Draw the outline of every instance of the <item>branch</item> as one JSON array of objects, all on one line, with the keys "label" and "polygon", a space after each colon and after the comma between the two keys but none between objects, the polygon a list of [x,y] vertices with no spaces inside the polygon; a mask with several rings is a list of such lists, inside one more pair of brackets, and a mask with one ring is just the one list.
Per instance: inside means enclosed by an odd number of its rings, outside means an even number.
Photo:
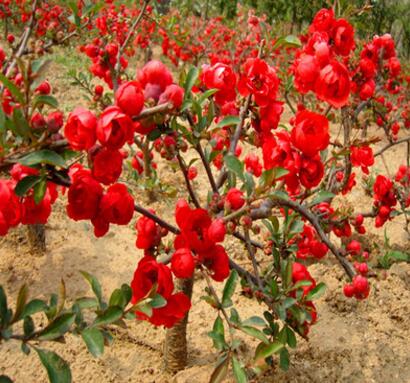
[{"label": "branch", "polygon": [[177,159],[182,172],[185,180],[186,186],[187,188],[192,201],[197,208],[200,208],[200,204],[189,180],[187,169],[185,165],[184,161],[178,151],[177,155]]},{"label": "branch", "polygon": [[386,150],[390,149],[390,148],[402,143],[409,142],[410,142],[410,137],[405,137],[407,138],[404,138],[394,142],[391,142],[375,153],[374,156],[375,157],[382,155]]},{"label": "branch", "polygon": [[334,255],[346,272],[348,276],[352,279],[356,274],[355,270],[342,254],[329,239],[323,230],[318,219],[310,210],[294,201],[282,199],[277,199],[273,200],[267,200],[262,204],[260,208],[256,209],[250,214],[253,219],[267,218],[271,214],[271,210],[274,206],[283,207],[288,207],[297,212],[311,223],[322,241]]}]

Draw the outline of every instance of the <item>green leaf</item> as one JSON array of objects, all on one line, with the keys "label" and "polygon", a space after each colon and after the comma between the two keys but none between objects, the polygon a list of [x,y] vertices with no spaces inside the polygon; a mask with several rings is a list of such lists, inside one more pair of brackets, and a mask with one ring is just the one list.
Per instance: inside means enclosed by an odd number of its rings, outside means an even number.
[{"label": "green leaf", "polygon": [[87,347],[89,351],[93,356],[98,358],[99,357],[104,354],[104,337],[100,330],[96,328],[88,328],[90,329],[85,329],[82,333],[82,337],[87,346]]},{"label": "green leaf", "polygon": [[244,321],[243,324],[249,326],[256,326],[263,327],[267,324],[266,323],[261,317],[256,316],[252,316]]},{"label": "green leaf", "polygon": [[71,383],[72,379],[71,371],[67,362],[54,352],[46,350],[35,348],[36,351],[42,363],[46,369],[49,377],[50,383]]},{"label": "green leaf", "polygon": [[109,306],[117,306],[123,308],[124,308],[127,303],[122,290],[120,289],[115,289],[111,295],[109,302]]},{"label": "green leaf", "polygon": [[14,121],[13,129],[14,133],[22,137],[27,137],[30,131],[30,127],[26,119],[23,114],[22,110],[18,108],[15,108],[13,112],[13,123]]},{"label": "green leaf", "polygon": [[102,302],[102,291],[101,286],[98,280],[92,275],[85,271],[81,271],[81,273],[86,280],[87,280],[90,285],[100,304],[101,306]]},{"label": "green leaf", "polygon": [[240,330],[253,337],[262,341],[263,343],[268,344],[269,344],[269,341],[265,334],[261,331],[260,330],[250,326],[240,326]]},{"label": "green leaf", "polygon": [[228,373],[229,367],[229,361],[228,356],[224,355],[221,361],[220,361],[211,375],[209,383],[222,383],[225,379]]},{"label": "green leaf", "polygon": [[282,47],[287,48],[291,47],[298,48],[302,46],[301,42],[298,37],[297,37],[293,35],[287,35],[289,36],[282,37],[277,40],[274,45],[272,49],[275,50]]},{"label": "green leaf", "polygon": [[15,194],[20,197],[22,197],[26,195],[28,191],[43,179],[41,176],[28,176],[19,181],[14,190]]},{"label": "green leaf", "polygon": [[226,346],[224,327],[223,321],[219,315],[218,316],[214,323],[212,332],[207,333],[213,340],[213,344],[216,349],[221,350]]},{"label": "green leaf", "polygon": [[4,85],[11,93],[16,100],[16,101],[22,105],[24,105],[25,102],[23,93],[20,90],[15,84],[4,75],[0,72],[0,80]]},{"label": "green leaf", "polygon": [[31,301],[24,307],[24,309],[21,318],[25,318],[24,317],[33,315],[39,312],[45,311],[48,307],[46,303],[43,300],[35,299]]},{"label": "green leaf", "polygon": [[219,89],[209,89],[203,93],[198,97],[197,101],[202,107],[203,102],[213,95],[219,91]]},{"label": "green leaf", "polygon": [[287,338],[287,342],[290,347],[292,348],[296,348],[297,342],[296,337],[293,331],[290,327],[286,327]]},{"label": "green leaf", "polygon": [[5,375],[1,375],[0,378],[0,383],[13,383],[13,382],[9,377]]},{"label": "green leaf", "polygon": [[223,118],[217,125],[218,128],[222,128],[228,126],[235,126],[239,124],[240,122],[240,118],[237,116],[227,116]]},{"label": "green leaf", "polygon": [[255,353],[255,360],[263,359],[267,358],[280,351],[285,346],[281,343],[276,341],[271,343],[267,344],[262,343],[257,346]]},{"label": "green leaf", "polygon": [[16,303],[16,307],[14,316],[12,322],[16,322],[20,320],[22,316],[26,302],[27,302],[28,292],[28,287],[25,283],[20,289],[18,295],[18,297]]},{"label": "green leaf", "polygon": [[2,286],[0,286],[0,323],[3,323],[3,320],[6,316],[8,308],[7,299],[7,297],[4,290]]},{"label": "green leaf", "polygon": [[184,87],[185,93],[185,99],[189,98],[190,93],[197,80],[199,75],[199,71],[198,68],[194,67],[192,67],[188,72]]},{"label": "green leaf", "polygon": [[42,201],[46,193],[47,187],[47,182],[45,178],[42,178],[41,182],[37,183],[34,187],[34,191],[33,196],[34,200],[37,205]]},{"label": "green leaf", "polygon": [[238,274],[236,270],[232,270],[230,276],[227,281],[224,288],[223,292],[222,301],[222,306],[226,308],[232,306],[233,304],[231,299],[235,291],[238,279]]},{"label": "green leaf", "polygon": [[287,371],[289,368],[289,353],[287,349],[285,348],[283,348],[280,353],[280,362],[279,364],[281,369],[285,371]]},{"label": "green leaf", "polygon": [[84,297],[85,298],[78,298],[75,302],[79,307],[81,309],[91,309],[99,307],[99,303],[97,299]]},{"label": "green leaf", "polygon": [[166,306],[167,302],[165,298],[164,298],[159,294],[155,294],[152,298],[150,302],[151,307],[154,308],[162,308],[162,307]]},{"label": "green leaf", "polygon": [[275,167],[277,168],[273,168],[274,172],[274,179],[279,179],[289,174],[289,170],[286,169],[281,167]]},{"label": "green leaf", "polygon": [[33,319],[32,320],[31,316],[27,316],[24,318],[23,325],[24,335],[28,337],[29,336],[33,333],[35,329],[35,325]]},{"label": "green leaf", "polygon": [[67,313],[58,317],[54,320],[41,332],[39,336],[39,340],[47,340],[47,341],[56,339],[60,337],[66,333],[74,322],[75,318],[75,314],[71,313]]},{"label": "green leaf", "polygon": [[331,199],[335,197],[335,194],[332,193],[328,191],[323,190],[319,192],[312,201],[311,204],[312,206]]},{"label": "green leaf", "polygon": [[239,362],[235,357],[232,357],[232,366],[235,379],[236,382],[239,383],[247,383],[248,381],[245,370],[244,369]]},{"label": "green leaf", "polygon": [[36,96],[33,102],[33,108],[39,107],[45,105],[47,105],[53,108],[55,108],[57,109],[59,105],[57,100],[55,97],[48,95],[40,95]]},{"label": "green leaf", "polygon": [[32,166],[40,164],[46,164],[54,166],[65,167],[65,161],[59,154],[47,149],[42,150],[31,153],[24,157],[18,161],[23,165],[28,166]]},{"label": "green leaf", "polygon": [[245,180],[244,175],[244,165],[236,156],[231,154],[227,154],[224,158],[225,164],[228,169],[234,173],[243,181]]},{"label": "green leaf", "polygon": [[308,301],[316,300],[322,296],[326,290],[326,285],[322,282],[321,282],[313,289],[306,295],[305,299]]},{"label": "green leaf", "polygon": [[123,312],[121,308],[114,306],[112,306],[105,310],[103,314],[102,314],[96,318],[93,325],[94,327],[99,326],[101,326],[113,323],[120,319],[122,316]]}]

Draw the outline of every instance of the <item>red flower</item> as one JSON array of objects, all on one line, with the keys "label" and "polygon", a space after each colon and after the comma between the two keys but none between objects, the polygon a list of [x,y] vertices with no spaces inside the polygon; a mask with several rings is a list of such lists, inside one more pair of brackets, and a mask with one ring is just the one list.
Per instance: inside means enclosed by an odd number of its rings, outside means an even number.
[{"label": "red flower", "polygon": [[337,54],[344,56],[347,56],[353,50],[355,46],[354,37],[354,30],[351,24],[346,20],[341,18],[336,20],[333,24],[332,38],[334,43],[334,48]]},{"label": "red flower", "polygon": [[193,275],[195,267],[195,263],[194,258],[189,248],[181,248],[176,250],[172,257],[171,262],[171,269],[174,274],[177,278],[189,278]]},{"label": "red flower", "polygon": [[81,107],[77,107],[69,116],[66,123],[64,131],[65,136],[73,149],[78,151],[83,150],[88,150],[95,144],[96,140],[96,130],[97,120],[93,113]]},{"label": "red flower", "polygon": [[368,167],[372,166],[374,163],[374,158],[372,149],[368,146],[364,146],[359,147],[355,146],[351,146],[351,161],[353,166],[361,166],[362,171],[366,174],[370,174],[369,173]]},{"label": "red flower", "polygon": [[121,108],[124,113],[131,117],[138,116],[143,108],[144,104],[144,98],[143,91],[139,82],[137,81],[130,81],[124,83],[120,86],[115,94],[115,102],[117,106]]},{"label": "red flower", "polygon": [[239,209],[245,204],[244,193],[238,189],[236,188],[231,188],[226,195],[226,199],[225,200],[230,209],[234,210],[238,210]]},{"label": "red flower", "polygon": [[262,107],[267,105],[276,98],[277,91],[279,86],[279,81],[274,68],[269,66],[265,61],[258,58],[249,58],[245,63],[243,73],[240,78],[238,85],[239,92],[243,96],[253,95],[257,104]]},{"label": "red flower", "polygon": [[262,166],[260,162],[259,158],[256,154],[252,153],[250,153],[245,157],[244,161],[246,169],[246,171],[252,174],[256,177],[260,177],[262,173]]},{"label": "red flower", "polygon": [[15,181],[19,181],[28,176],[37,175],[39,175],[39,170],[34,168],[27,167],[17,163],[18,164],[14,164],[10,172],[10,174]]},{"label": "red flower", "polygon": [[51,206],[54,201],[51,192],[48,187],[47,190],[41,202],[37,204],[34,199],[33,195],[30,195],[24,198],[21,205],[21,223],[25,225],[40,224],[46,224],[51,213]]},{"label": "red flower", "polygon": [[310,32],[312,33],[316,31],[326,31],[324,32],[330,31],[332,27],[335,20],[334,18],[334,14],[333,9],[322,9],[317,12],[309,29]]},{"label": "red flower", "polygon": [[164,92],[160,95],[158,102],[158,104],[172,103],[174,109],[178,109],[181,107],[184,97],[184,89],[179,86],[175,84],[168,85]]},{"label": "red flower", "polygon": [[126,225],[131,221],[134,211],[134,201],[132,197],[129,193],[125,185],[117,183],[109,187],[106,194],[101,199],[98,210],[98,214],[92,221],[94,228],[94,232],[97,238],[103,236],[108,232],[110,223],[120,225]]},{"label": "red flower", "polygon": [[367,81],[361,86],[359,94],[361,100],[367,100],[374,95],[376,88],[375,80],[371,79]]},{"label": "red flower", "polygon": [[134,128],[133,121],[125,114],[121,110],[118,106],[111,106],[106,108],[100,116],[97,126],[97,137],[101,144],[111,149],[119,149],[128,141],[132,140]]},{"label": "red flower", "polygon": [[237,79],[235,74],[231,67],[225,64],[221,63],[217,63],[211,67],[209,66],[204,66],[201,76],[201,80],[207,89],[218,89],[218,91],[215,95],[215,102],[220,105],[236,100],[236,85]]},{"label": "red flower", "polygon": [[49,114],[46,119],[47,126],[49,131],[53,133],[55,133],[59,131],[62,127],[64,123],[63,118],[64,118],[63,113],[59,111],[56,111]]},{"label": "red flower", "polygon": [[165,90],[167,86],[173,84],[173,79],[171,74],[167,68],[163,63],[159,61],[154,60],[149,62],[143,67],[141,71],[137,73],[137,78],[141,84],[144,89],[144,95],[146,100],[153,98],[156,102],[160,96]]},{"label": "red flower", "polygon": [[315,85],[320,69],[319,64],[317,60],[313,55],[303,54],[296,61],[294,66],[295,84],[296,89],[301,93],[304,94],[311,90],[314,90]]},{"label": "red flower", "polygon": [[151,318],[140,312],[135,313],[139,319],[146,320],[157,326],[171,327],[184,318],[191,306],[189,298],[183,293],[172,294],[174,286],[170,269],[166,266],[158,263],[154,258],[146,255],[139,263],[134,275],[131,285],[133,293],[132,303],[136,304],[146,297],[155,285],[157,286],[156,292],[166,299],[167,303],[164,307],[153,309]]},{"label": "red flower", "polygon": [[79,221],[77,220],[93,219],[97,214],[100,200],[103,194],[103,188],[91,175],[91,171],[81,168],[74,173],[71,178],[72,182],[68,192],[68,198],[67,213],[70,218]]},{"label": "red flower", "polygon": [[158,245],[161,239],[161,228],[152,220],[147,217],[143,216],[137,220],[136,225],[136,229],[138,234],[137,236],[136,247],[139,249],[147,250],[152,248]]},{"label": "red flower", "polygon": [[105,185],[110,185],[117,181],[122,171],[123,155],[117,150],[112,150],[108,148],[102,148],[98,149],[96,153],[91,155],[92,161],[92,174],[95,179]]},{"label": "red flower", "polygon": [[0,235],[2,236],[7,234],[9,228],[17,226],[20,222],[21,218],[21,212],[20,205],[18,197],[14,194],[14,183],[9,180],[0,180]]},{"label": "red flower", "polygon": [[220,218],[219,219],[215,219],[211,224],[208,229],[208,236],[210,240],[216,243],[217,242],[223,242],[225,237],[226,231],[225,225],[223,220],[224,219]]},{"label": "red flower", "polygon": [[219,245],[216,245],[210,249],[202,254],[203,259],[204,259],[203,263],[208,269],[212,271],[211,278],[218,282],[225,280],[229,276],[230,272],[229,259],[223,246]]},{"label": "red flower", "polygon": [[295,125],[291,133],[292,144],[307,156],[315,156],[319,151],[323,150],[328,146],[330,137],[329,136],[329,124],[327,119],[325,116],[306,110],[297,113],[295,120]]},{"label": "red flower", "polygon": [[314,187],[318,185],[323,177],[324,173],[324,167],[322,163],[319,155],[309,158],[302,158],[301,166],[299,176],[300,174],[300,181],[302,185],[309,189]]},{"label": "red flower", "polygon": [[327,102],[335,108],[339,108],[347,104],[350,92],[350,79],[348,71],[344,65],[334,60],[333,60],[321,70],[315,84],[315,91],[318,98]]}]

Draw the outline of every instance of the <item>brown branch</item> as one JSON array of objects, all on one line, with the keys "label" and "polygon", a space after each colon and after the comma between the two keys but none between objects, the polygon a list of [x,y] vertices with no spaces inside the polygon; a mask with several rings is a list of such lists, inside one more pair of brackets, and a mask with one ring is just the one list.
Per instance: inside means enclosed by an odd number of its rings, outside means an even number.
[{"label": "brown branch", "polygon": [[392,147],[393,147],[402,143],[409,142],[410,142],[410,137],[406,137],[406,138],[401,139],[390,143],[386,145],[374,154],[374,158],[375,157],[382,155],[384,152]]},{"label": "brown branch", "polygon": [[182,172],[185,180],[185,183],[192,201],[197,208],[200,208],[200,204],[190,182],[187,169],[183,159],[179,153],[178,151],[177,155],[177,159]]},{"label": "brown branch", "polygon": [[351,279],[357,274],[350,263],[329,239],[323,230],[318,219],[310,210],[294,201],[282,199],[268,199],[258,208],[251,212],[251,217],[254,219],[268,218],[271,214],[271,210],[274,206],[290,208],[298,213],[312,224],[320,238],[334,255]]}]

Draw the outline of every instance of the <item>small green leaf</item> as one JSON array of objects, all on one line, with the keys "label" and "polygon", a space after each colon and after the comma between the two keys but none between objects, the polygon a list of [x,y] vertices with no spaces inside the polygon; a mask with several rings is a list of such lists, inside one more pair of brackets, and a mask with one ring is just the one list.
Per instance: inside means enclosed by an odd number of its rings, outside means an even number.
[{"label": "small green leaf", "polygon": [[90,298],[84,297],[86,298],[78,298],[75,302],[79,307],[81,309],[91,309],[99,307],[99,302],[94,298]]},{"label": "small green leaf", "polygon": [[190,93],[197,80],[199,75],[199,71],[198,68],[194,67],[192,67],[188,72],[184,87],[185,93],[185,99],[189,98]]},{"label": "small green leaf", "polygon": [[28,287],[25,283],[20,289],[18,295],[15,312],[12,322],[16,322],[20,320],[26,303],[27,302],[28,292]]},{"label": "small green leaf", "polygon": [[21,318],[25,318],[24,317],[33,315],[39,312],[41,312],[47,310],[48,306],[47,306],[46,302],[43,301],[38,299],[33,299],[35,300],[30,301],[24,308]]},{"label": "small green leaf", "polygon": [[37,96],[36,96],[33,102],[33,108],[39,107],[45,105],[47,105],[53,108],[58,108],[59,105],[57,100],[55,97],[48,95],[39,95]]},{"label": "small green leaf", "polygon": [[234,173],[242,180],[244,181],[244,165],[236,156],[231,154],[227,154],[224,158],[225,163],[227,168]]},{"label": "small green leaf", "polygon": [[37,352],[42,363],[46,369],[49,377],[50,383],[71,383],[72,377],[70,369],[68,363],[58,355],[51,351],[35,348],[36,352]]},{"label": "small green leaf", "polygon": [[24,318],[23,325],[24,335],[28,337],[29,336],[34,332],[35,328],[34,322],[31,316],[27,316]]},{"label": "small green leaf", "polygon": [[223,118],[217,125],[218,128],[222,128],[228,126],[235,126],[239,124],[240,122],[240,118],[237,116],[227,116]]},{"label": "small green leaf", "polygon": [[23,114],[22,110],[17,108],[15,108],[13,112],[13,124],[14,122],[13,129],[14,133],[22,137],[27,137],[30,131],[30,127],[26,119]]},{"label": "small green leaf", "polygon": [[293,35],[287,35],[289,36],[282,37],[278,39],[277,40],[274,45],[272,49],[275,50],[279,48],[298,48],[302,46],[301,42],[298,37],[297,37]]},{"label": "small green leaf", "polygon": [[280,364],[279,362],[280,367],[283,371],[287,371],[289,368],[289,353],[287,349],[285,348],[283,348],[280,353]]},{"label": "small green leaf", "polygon": [[120,319],[122,316],[123,312],[121,308],[115,306],[111,306],[95,319],[93,326],[95,327],[97,326],[101,326],[113,323]]},{"label": "small green leaf", "polygon": [[101,306],[102,302],[102,291],[101,286],[98,280],[92,275],[85,271],[81,271],[81,273],[86,280],[87,280],[90,285],[100,304]]},{"label": "small green leaf", "polygon": [[325,201],[330,200],[335,197],[335,194],[325,190],[321,190],[315,197],[312,201],[311,204],[313,206]]},{"label": "small green leaf", "polygon": [[215,348],[219,350],[223,350],[226,345],[224,327],[223,321],[219,315],[218,316],[214,323],[212,332],[208,333],[208,334],[213,340],[213,344]]},{"label": "small green leaf", "polygon": [[54,166],[65,167],[65,161],[59,154],[47,149],[42,150],[31,153],[24,157],[19,160],[19,163],[26,166],[32,166],[40,164],[46,164]]},{"label": "small green leaf", "polygon": [[58,317],[53,321],[41,332],[39,336],[39,340],[53,340],[58,338],[65,334],[69,330],[75,319],[75,314],[71,313],[67,313]]},{"label": "small green leaf", "polygon": [[42,201],[46,193],[47,187],[47,182],[45,178],[42,178],[41,181],[34,186],[34,191],[33,196],[34,200],[37,205]]},{"label": "small green leaf", "polygon": [[326,290],[326,285],[322,282],[321,282],[305,296],[306,301],[310,301],[319,299],[324,293]]},{"label": "small green leaf", "polygon": [[260,330],[250,326],[240,326],[240,330],[253,337],[260,340],[266,344],[269,344],[269,341],[265,334],[261,331]]},{"label": "small green leaf", "polygon": [[271,343],[267,344],[262,343],[257,346],[255,353],[255,360],[263,359],[267,358],[280,351],[284,347],[282,343],[276,341]]},{"label": "small green leaf", "polygon": [[288,345],[292,348],[295,348],[297,344],[296,336],[291,328],[286,326],[287,337],[287,341]]},{"label": "small green leaf", "polygon": [[151,307],[154,308],[161,308],[165,306],[166,306],[167,302],[165,298],[164,298],[159,294],[155,294],[152,298],[150,302]]},{"label": "small green leaf", "polygon": [[252,316],[244,321],[243,324],[249,326],[257,326],[262,327],[266,326],[266,322],[260,317],[256,316]]},{"label": "small green leaf", "polygon": [[12,381],[8,376],[4,375],[1,375],[0,378],[0,383],[13,383],[13,379]]},{"label": "small green leaf", "polygon": [[88,328],[90,329],[85,329],[82,333],[82,337],[87,346],[87,347],[89,351],[93,356],[98,358],[99,357],[104,354],[104,337],[100,330],[96,328]]},{"label": "small green leaf", "polygon": [[231,299],[235,291],[238,279],[238,274],[236,270],[232,270],[230,276],[227,281],[224,288],[223,292],[222,301],[222,306],[226,308],[232,306],[233,304]]},{"label": "small green leaf", "polygon": [[247,383],[248,381],[245,370],[241,365],[238,360],[234,357],[232,357],[232,366],[235,379],[236,383]]},{"label": "small green leaf", "polygon": [[225,379],[228,373],[229,367],[229,361],[228,356],[224,355],[220,362],[217,365],[210,378],[210,379],[209,383],[222,383]]},{"label": "small green leaf", "polygon": [[19,181],[14,190],[16,195],[20,197],[22,197],[26,195],[28,191],[32,188],[43,179],[41,176],[28,176]]}]

